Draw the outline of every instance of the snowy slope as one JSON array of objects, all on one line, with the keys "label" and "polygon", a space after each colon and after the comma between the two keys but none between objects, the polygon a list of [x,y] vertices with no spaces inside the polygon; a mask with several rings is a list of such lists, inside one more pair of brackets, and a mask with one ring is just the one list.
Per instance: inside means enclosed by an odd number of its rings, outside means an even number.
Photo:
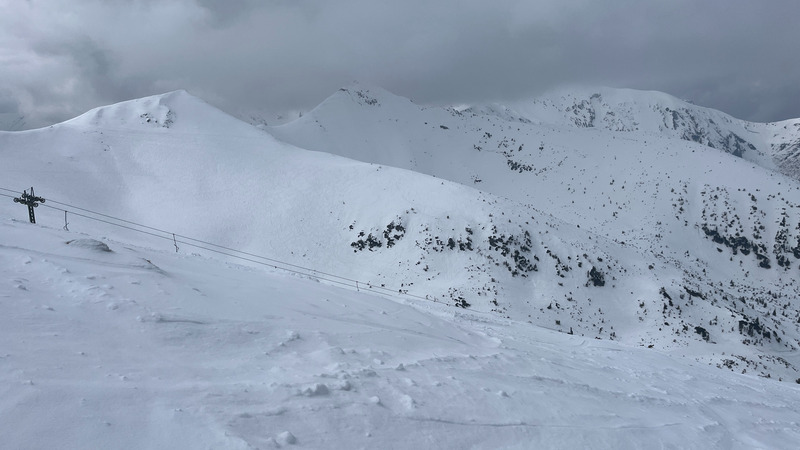
[{"label": "snowy slope", "polygon": [[541,98],[515,103],[511,105],[528,119],[549,123],[582,127],[592,127],[621,132],[638,131],[696,142],[757,162],[769,163],[753,142],[761,143],[756,129],[759,125],[736,119],[716,110],[696,106],[661,92],[603,88],[581,89],[571,88],[566,91],[551,93]]},{"label": "snowy slope", "polygon": [[620,132],[638,131],[653,135],[695,142],[718,149],[756,163],[770,169],[779,169],[782,173],[800,180],[800,173],[797,169],[797,157],[800,121],[796,119],[777,123],[754,123],[736,119],[720,111],[697,106],[660,92],[624,89],[572,87],[547,94],[539,98],[513,103],[509,105],[527,119],[536,122],[583,127],[591,127]]},{"label": "snowy slope", "polygon": [[[621,255],[617,259],[626,267],[612,274],[612,287],[631,281],[624,294],[604,291],[603,298],[626,298],[629,313],[639,322],[629,326],[639,343],[681,349],[694,331],[711,343],[706,350],[721,355],[722,341],[756,346],[765,350],[776,366],[797,365],[795,353],[787,362],[782,351],[794,351],[798,345],[798,289],[793,282],[800,258],[800,221],[790,212],[800,206],[800,187],[797,182],[763,167],[705,145],[643,130],[610,131],[599,127],[579,128],[553,120],[535,122],[518,111],[498,106],[465,109],[423,108],[383,90],[355,85],[339,91],[302,119],[270,130],[276,136],[295,145],[375,163],[395,165],[475,187],[483,191],[525,203],[603,236],[643,256],[644,260]],[[558,288],[546,294],[556,302],[551,309],[567,309],[571,315],[587,320],[586,306],[573,303],[577,297],[594,298],[599,294],[577,293],[556,279]],[[720,363],[741,371],[756,368],[749,362],[733,364],[720,357]],[[566,259],[565,266],[575,270],[577,264]],[[652,274],[630,273],[632,267]],[[602,326],[596,319],[590,319],[596,328]]]},{"label": "snowy slope", "polygon": [[[64,124],[34,132],[1,134],[5,157],[15,168],[8,171],[9,184],[20,186],[35,185],[39,195],[151,226],[329,273],[450,304],[533,321],[543,325],[601,336],[615,331],[565,317],[563,322],[545,309],[561,291],[585,292],[589,298],[595,287],[588,274],[597,265],[596,276],[624,271],[610,254],[620,251],[615,243],[599,238],[536,210],[457,184],[406,171],[357,162],[325,154],[304,151],[279,143],[262,132],[217,111],[182,91],[98,109]],[[71,228],[109,233],[104,226],[72,215]],[[62,223],[61,212],[42,209],[39,222]],[[135,242],[152,242],[152,238],[117,229]],[[606,305],[616,317],[632,316],[619,324],[635,320],[629,311],[616,312],[615,304]],[[9,201],[3,207],[9,215],[25,211]],[[634,253],[628,260],[644,258]]]},{"label": "snowy slope", "polygon": [[[181,91],[98,108],[63,124],[25,132],[1,133],[0,253],[2,316],[4,394],[1,398],[4,431],[17,430],[12,447],[120,447],[259,448],[294,444],[316,449],[334,441],[342,447],[515,447],[546,446],[788,448],[797,440],[796,407],[800,337],[794,273],[798,268],[798,220],[790,213],[800,202],[797,182],[708,146],[636,131],[625,134],[533,122],[510,109],[497,106],[470,110],[424,108],[380,90],[348,87],[299,120],[267,132],[236,119]],[[37,209],[37,226],[22,223],[28,212],[9,198],[32,185],[47,201]],[[284,267],[302,266],[303,277],[264,273],[263,256]],[[245,260],[209,251],[187,237],[248,252]],[[333,278],[345,289],[327,286]]]},{"label": "snowy slope", "polygon": [[[167,241],[69,215],[70,229],[144,245],[172,248],[171,233],[189,236],[352,280],[392,291],[569,333],[654,348],[733,370],[792,381],[798,378],[798,315],[794,285],[796,220],[791,216],[781,225],[781,207],[800,203],[794,182],[745,161],[695,143],[626,140],[600,130],[577,130],[531,124],[497,108],[484,115],[441,109],[422,109],[405,99],[366,90],[344,90],[301,120],[272,131],[304,148],[334,152],[352,151],[381,164],[394,164],[452,180],[291,147],[181,91],[97,109],[64,124],[23,133],[0,133],[6,189],[31,187],[51,201],[38,211],[39,223],[55,226],[64,222],[63,211],[47,209],[56,200],[166,230]],[[25,209],[7,200],[0,204],[0,214],[25,218]],[[748,232],[746,243],[735,239],[736,226]],[[751,227],[764,226],[760,240],[749,234]],[[707,188],[707,171],[721,172]]]},{"label": "snowy slope", "polygon": [[766,137],[773,155],[773,158],[780,171],[796,179],[800,179],[800,119],[794,119],[775,123],[766,124]]},{"label": "snowy slope", "polygon": [[798,386],[728,372],[675,358],[659,351],[568,335],[497,317],[425,302],[410,303],[334,287],[305,278],[127,243],[8,219],[0,220],[0,337],[0,434],[5,448],[120,449],[150,448],[233,449],[276,448],[704,448],[709,449],[794,448],[800,436],[797,420]]}]

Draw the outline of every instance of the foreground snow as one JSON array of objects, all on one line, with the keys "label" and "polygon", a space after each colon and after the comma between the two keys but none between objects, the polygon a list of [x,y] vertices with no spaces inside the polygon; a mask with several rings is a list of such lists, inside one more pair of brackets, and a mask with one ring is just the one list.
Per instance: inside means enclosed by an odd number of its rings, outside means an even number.
[{"label": "foreground snow", "polygon": [[109,251],[94,237],[5,219],[0,224],[0,407],[0,434],[5,448],[444,448],[759,448],[793,448],[800,439],[797,407],[800,397],[797,385],[735,374],[673,358],[654,349],[628,347],[612,342],[581,338],[432,303],[415,304],[332,287],[312,280],[190,255],[170,253],[106,240]]}]

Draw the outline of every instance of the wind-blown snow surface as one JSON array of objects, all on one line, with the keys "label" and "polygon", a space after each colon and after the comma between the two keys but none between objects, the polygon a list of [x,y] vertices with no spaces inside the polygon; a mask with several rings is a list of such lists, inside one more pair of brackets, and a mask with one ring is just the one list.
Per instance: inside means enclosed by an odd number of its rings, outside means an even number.
[{"label": "wind-blown snow surface", "polygon": [[426,302],[414,304],[333,287],[307,279],[240,266],[202,257],[151,249],[4,218],[0,224],[0,334],[0,434],[5,448],[123,449],[142,448],[588,448],[794,448],[800,437],[797,407],[800,391],[796,385],[769,381],[678,359],[655,350],[563,334],[514,321]]}]

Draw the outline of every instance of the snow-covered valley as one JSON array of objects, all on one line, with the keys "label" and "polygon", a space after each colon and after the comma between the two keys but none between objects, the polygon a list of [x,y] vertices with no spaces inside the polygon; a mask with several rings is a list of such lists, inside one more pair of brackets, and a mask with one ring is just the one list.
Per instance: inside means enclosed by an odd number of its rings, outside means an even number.
[{"label": "snow-covered valley", "polygon": [[[593,105],[591,116],[617,117],[622,128],[574,126],[575,99],[561,106],[547,100],[503,107],[423,108],[379,89],[355,86],[339,91],[311,113],[278,128],[258,128],[238,120],[181,91],[96,109],[61,125],[1,135],[0,265],[6,281],[2,286],[2,433],[13,448],[264,448],[293,445],[309,448],[502,448],[565,447],[792,448],[798,440],[800,314],[794,280],[800,259],[800,187],[790,171],[794,121],[760,126],[787,127],[785,135],[736,140],[756,127],[731,120],[735,128],[699,126],[697,116],[722,124],[718,111],[668,117],[702,131],[696,140],[670,134],[680,127],[657,128],[644,112],[658,109],[630,99]],[[28,213],[10,199],[32,185],[48,201],[36,209],[37,225],[23,223]],[[263,261],[286,268],[307,268],[294,275],[263,266]],[[722,141],[745,147],[739,154],[719,148]],[[670,111],[689,111],[685,105],[669,103]]]}]

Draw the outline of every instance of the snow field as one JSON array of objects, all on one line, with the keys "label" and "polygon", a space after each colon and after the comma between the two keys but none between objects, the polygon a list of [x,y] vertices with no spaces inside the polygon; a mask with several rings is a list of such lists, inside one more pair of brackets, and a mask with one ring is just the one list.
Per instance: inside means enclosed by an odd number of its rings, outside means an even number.
[{"label": "snow field", "polygon": [[796,387],[685,363],[660,352],[556,333],[517,322],[425,303],[418,306],[328,286],[309,280],[192,256],[183,256],[105,241],[112,252],[103,251],[87,236],[75,247],[75,234],[6,220],[2,225],[0,266],[9,277],[0,287],[4,343],[3,356],[2,433],[12,448],[184,448],[357,447],[405,448],[423,446],[506,448],[581,446],[627,448],[655,446],[730,448],[789,448],[797,439]]}]

